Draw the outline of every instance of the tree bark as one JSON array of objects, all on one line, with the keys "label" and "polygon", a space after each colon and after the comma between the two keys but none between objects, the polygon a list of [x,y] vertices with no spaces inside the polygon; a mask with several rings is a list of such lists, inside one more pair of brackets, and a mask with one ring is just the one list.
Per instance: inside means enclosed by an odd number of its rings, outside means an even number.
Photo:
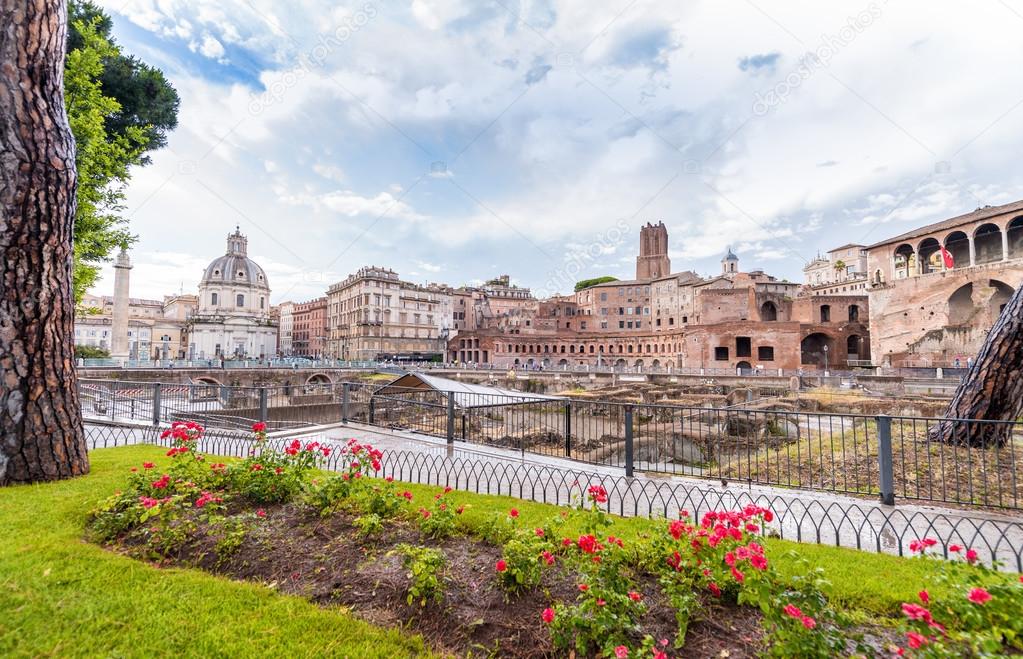
[{"label": "tree bark", "polygon": [[929,436],[932,440],[974,447],[1004,446],[1011,436],[1013,425],[1005,422],[1017,421],[1023,409],[1023,285],[1016,290],[991,330],[972,367],[958,388],[946,412],[944,420],[930,430]]},{"label": "tree bark", "polygon": [[76,181],[74,140],[69,128],[63,100],[63,69],[67,10],[64,3],[45,0],[0,0],[0,485],[66,478],[88,472],[89,466],[79,404],[73,345],[72,240]]}]

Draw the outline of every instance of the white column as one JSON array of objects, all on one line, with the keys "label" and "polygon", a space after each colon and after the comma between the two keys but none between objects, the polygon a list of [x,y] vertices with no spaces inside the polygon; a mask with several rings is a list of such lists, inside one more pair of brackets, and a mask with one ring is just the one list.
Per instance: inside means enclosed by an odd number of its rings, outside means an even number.
[{"label": "white column", "polygon": [[116,359],[125,359],[129,358],[130,348],[128,334],[129,306],[130,272],[132,268],[130,259],[126,251],[122,249],[117,258],[114,265],[114,300],[112,316],[112,323],[111,356]]},{"label": "white column", "polygon": [[974,237],[970,234],[968,237],[969,250],[970,264],[971,267],[976,265],[976,253]]},{"label": "white column", "polygon": [[1004,261],[1008,260],[1009,250],[1008,235],[1007,230],[1002,230],[1001,234],[1003,255],[1001,260]]}]

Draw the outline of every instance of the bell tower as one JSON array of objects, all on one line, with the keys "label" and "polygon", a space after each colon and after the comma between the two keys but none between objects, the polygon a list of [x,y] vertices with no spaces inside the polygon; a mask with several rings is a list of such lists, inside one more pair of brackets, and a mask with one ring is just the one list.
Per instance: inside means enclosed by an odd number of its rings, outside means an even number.
[{"label": "bell tower", "polygon": [[668,237],[667,230],[663,222],[658,222],[656,225],[649,223],[642,227],[640,233],[640,252],[637,258],[636,275],[636,280],[645,280],[659,278],[669,275],[671,270],[670,260],[668,256]]}]

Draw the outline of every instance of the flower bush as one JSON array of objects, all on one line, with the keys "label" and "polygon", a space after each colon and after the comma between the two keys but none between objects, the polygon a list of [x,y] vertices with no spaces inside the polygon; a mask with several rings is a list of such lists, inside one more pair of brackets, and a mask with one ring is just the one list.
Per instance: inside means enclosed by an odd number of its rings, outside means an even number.
[{"label": "flower bush", "polygon": [[953,560],[930,555],[930,550],[939,544],[934,538],[925,538],[911,542],[911,551],[919,556],[919,560],[932,561],[938,575],[933,583],[918,593],[918,601],[903,603],[901,631],[906,643],[893,649],[897,655],[922,657],[1001,656],[1007,647],[1015,650],[1014,655],[1023,652],[1023,576],[1012,582],[1007,581],[996,570],[997,565],[990,567],[980,564],[976,550],[952,544],[946,548]]},{"label": "flower bush", "polygon": [[[850,619],[828,600],[824,574],[792,554],[787,575],[778,574],[763,542],[765,527],[774,521],[770,510],[756,506],[707,512],[696,521],[682,510],[678,519],[664,522],[655,534],[627,542],[612,533],[613,520],[605,511],[609,493],[600,484],[579,488],[575,533],[566,533],[567,509],[540,526],[523,522],[527,515],[512,507],[494,515],[478,532],[501,551],[484,569],[510,600],[525,591],[559,592],[567,580],[575,585],[571,597],[546,597],[535,622],[547,628],[556,652],[561,655],[664,658],[683,647],[691,621],[723,605],[758,610],[765,636],[762,653],[782,657],[827,657],[852,654],[877,655],[877,648],[866,645]],[[104,542],[119,540],[138,547],[155,560],[179,557],[202,532],[205,540],[191,545],[193,553],[215,554],[217,567],[232,558],[251,537],[253,529],[281,511],[304,506],[325,515],[344,511],[360,536],[384,535],[388,528],[418,526],[424,544],[456,535],[463,507],[453,504],[448,487],[431,497],[415,496],[391,478],[380,478],[383,454],[372,446],[352,440],[339,449],[316,442],[271,443],[262,424],[253,425],[253,450],[242,461],[211,462],[197,450],[204,429],[196,423],[178,423],[163,433],[170,446],[162,468],[148,461],[132,469],[126,487],[92,512],[88,528],[90,536]],[[903,605],[897,631],[900,641],[891,654],[922,657],[999,656],[1023,649],[1023,585],[979,563],[978,552],[963,546],[940,547],[935,539],[925,538],[910,543],[912,551],[935,564],[936,580]],[[389,554],[399,555],[408,578],[407,603],[423,607],[444,597],[445,552],[436,547],[399,544]],[[649,610],[668,604],[677,624],[672,639],[651,637]],[[328,455],[338,459],[344,470],[326,478],[312,473]],[[944,551],[956,558],[948,562],[936,556]],[[293,503],[266,509],[262,505]]]}]

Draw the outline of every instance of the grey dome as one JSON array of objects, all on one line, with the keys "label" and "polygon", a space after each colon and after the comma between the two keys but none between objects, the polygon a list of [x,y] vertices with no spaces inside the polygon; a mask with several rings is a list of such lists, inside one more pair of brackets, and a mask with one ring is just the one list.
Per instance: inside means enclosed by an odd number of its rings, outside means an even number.
[{"label": "grey dome", "polygon": [[252,287],[269,290],[269,282],[264,270],[257,264],[247,257],[247,239],[236,228],[236,232],[229,235],[227,241],[227,253],[213,260],[204,271],[200,285],[211,284],[247,285]]}]

